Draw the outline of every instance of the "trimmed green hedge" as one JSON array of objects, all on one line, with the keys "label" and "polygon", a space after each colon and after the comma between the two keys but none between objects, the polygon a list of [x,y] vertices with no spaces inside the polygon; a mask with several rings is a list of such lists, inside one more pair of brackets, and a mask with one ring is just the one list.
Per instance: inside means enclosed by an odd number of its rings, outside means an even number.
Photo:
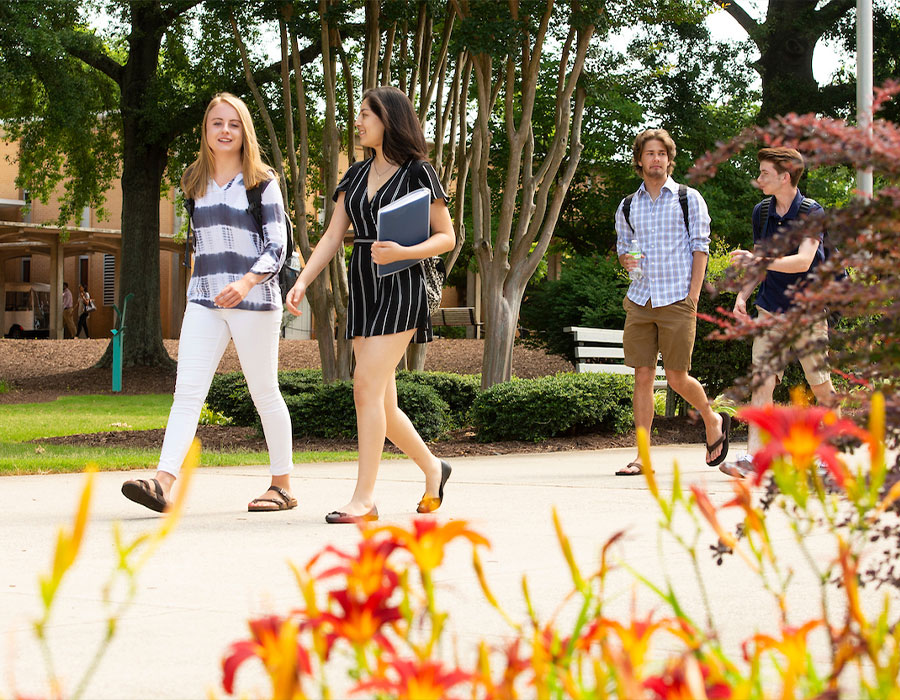
[{"label": "trimmed green hedge", "polygon": [[433,388],[438,394],[449,406],[452,427],[457,428],[468,425],[468,413],[480,391],[481,381],[481,375],[462,375],[453,373],[412,371],[403,370],[397,373],[397,382],[411,382]]},{"label": "trimmed green hedge", "polygon": [[[567,373],[535,379],[516,379],[481,392],[479,375],[404,371],[397,374],[398,403],[425,441],[435,440],[451,429],[473,424],[481,441],[508,440],[539,440],[564,433],[584,432],[597,429],[621,433],[631,428],[633,379],[629,376]],[[298,436],[354,439],[357,435],[352,382],[322,383],[318,369],[279,372],[279,384],[290,413],[294,434]],[[235,424],[259,427],[259,419],[241,372],[215,375],[207,400],[210,409],[233,419]]]},{"label": "trimmed green hedge", "polygon": [[539,440],[557,435],[599,429],[619,433],[627,431],[633,423],[632,399],[633,391],[633,377],[620,375],[560,373],[554,376],[527,380],[516,380],[496,385],[479,395],[475,401],[470,413],[480,441],[515,440]]},{"label": "trimmed green hedge", "polygon": [[[308,369],[278,372],[279,386],[289,410],[294,434],[299,436],[355,438],[357,434],[352,382],[322,384],[322,371]],[[443,373],[401,372],[397,380],[398,404],[407,415],[425,440],[433,440],[456,425],[461,425],[478,388],[479,378]],[[242,372],[215,375],[207,399],[208,408],[232,418],[236,425],[259,426],[259,419]]]}]

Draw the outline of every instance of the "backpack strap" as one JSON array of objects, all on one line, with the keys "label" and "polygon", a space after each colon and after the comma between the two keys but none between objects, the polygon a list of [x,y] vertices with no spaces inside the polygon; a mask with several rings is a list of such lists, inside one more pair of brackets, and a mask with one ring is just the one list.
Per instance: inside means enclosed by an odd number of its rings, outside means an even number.
[{"label": "backpack strap", "polygon": [[636,193],[633,193],[628,195],[623,199],[622,204],[622,209],[626,222],[633,233],[635,233],[635,230],[630,220],[631,203]]},{"label": "backpack strap", "polygon": [[813,199],[808,197],[804,197],[800,204],[799,210],[798,214],[804,216],[808,214],[815,205],[819,204]]},{"label": "backpack strap", "polygon": [[246,194],[248,201],[248,211],[255,222],[261,236],[263,232],[262,213],[262,195],[264,187],[272,180],[268,180],[259,183],[252,188],[246,189]]},{"label": "backpack strap", "polygon": [[186,235],[184,256],[183,267],[190,267],[191,232],[193,215],[195,206],[195,202],[193,198],[184,198],[184,207],[188,215],[188,226]]},{"label": "backpack strap", "polygon": [[759,214],[759,218],[761,234],[764,236],[767,229],[767,223],[771,208],[773,197],[768,197],[760,202]]},{"label": "backpack strap", "polygon": [[679,203],[681,207],[686,230],[690,235],[689,218],[688,193],[687,186],[680,184],[678,186],[678,193]]},{"label": "backpack strap", "polygon": [[[688,188],[684,185],[679,183],[678,188],[678,197],[680,206],[682,210],[685,227],[688,233],[690,233],[689,222]],[[633,234],[635,231],[630,219],[631,204],[636,192],[626,196],[622,202],[622,210],[626,221]]]}]

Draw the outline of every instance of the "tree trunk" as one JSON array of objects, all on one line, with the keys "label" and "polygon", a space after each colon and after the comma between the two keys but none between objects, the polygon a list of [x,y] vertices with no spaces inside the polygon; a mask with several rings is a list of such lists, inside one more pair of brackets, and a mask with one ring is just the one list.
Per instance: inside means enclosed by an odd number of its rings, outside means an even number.
[{"label": "tree trunk", "polygon": [[119,309],[129,292],[134,295],[128,302],[125,320],[126,330],[123,340],[123,361],[125,366],[157,366],[170,367],[175,364],[163,346],[160,312],[159,219],[159,194],[163,174],[167,161],[166,149],[133,143],[142,128],[133,123],[125,126],[123,170],[121,181],[122,191],[122,244]]},{"label": "tree trunk", "polygon": [[482,375],[481,389],[486,389],[497,383],[511,379],[512,375],[512,356],[522,295],[525,290],[510,289],[508,294],[486,296],[485,305],[485,340],[483,352]]},{"label": "tree trunk", "polygon": [[[126,331],[123,337],[123,366],[152,366],[171,367],[175,364],[163,346],[160,311],[159,216],[159,199],[163,174],[167,164],[168,145],[147,142],[153,131],[145,123],[145,115],[153,111],[150,102],[155,99],[154,85],[161,42],[165,26],[157,7],[151,6],[133,9],[132,26],[141,30],[129,34],[129,57],[124,69],[120,85],[121,99],[123,158],[121,183],[122,191],[122,206],[119,309],[128,293],[135,295],[129,300],[125,321]],[[108,366],[111,362],[111,342],[98,365]]]}]

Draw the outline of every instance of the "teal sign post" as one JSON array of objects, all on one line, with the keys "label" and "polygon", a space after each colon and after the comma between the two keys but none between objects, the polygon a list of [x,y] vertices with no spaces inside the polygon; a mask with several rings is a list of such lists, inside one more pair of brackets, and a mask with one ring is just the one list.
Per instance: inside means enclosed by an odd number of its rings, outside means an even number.
[{"label": "teal sign post", "polygon": [[118,326],[111,330],[113,350],[112,365],[112,392],[120,392],[122,389],[122,365],[123,361],[122,352],[123,341],[125,329],[125,318],[128,302],[135,294],[130,293],[124,298],[122,310],[120,312],[117,306],[113,305],[115,311],[118,319]]}]

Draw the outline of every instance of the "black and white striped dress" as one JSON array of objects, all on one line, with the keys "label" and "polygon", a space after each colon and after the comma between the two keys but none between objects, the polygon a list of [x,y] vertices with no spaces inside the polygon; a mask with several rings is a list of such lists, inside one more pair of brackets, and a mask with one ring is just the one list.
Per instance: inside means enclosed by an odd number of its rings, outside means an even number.
[{"label": "black and white striped dress", "polygon": [[377,277],[376,266],[371,257],[371,242],[377,239],[376,224],[379,208],[421,187],[429,188],[433,201],[439,198],[449,200],[430,162],[421,162],[421,167],[415,167],[412,159],[401,166],[378,190],[370,201],[368,195],[368,177],[372,162],[372,158],[352,164],[338,185],[333,197],[336,202],[339,192],[345,192],[345,208],[353,226],[356,241],[350,259],[348,273],[349,293],[347,338],[394,334],[415,328],[414,343],[430,342],[433,338],[425,291],[422,267],[417,265],[381,278]]}]

